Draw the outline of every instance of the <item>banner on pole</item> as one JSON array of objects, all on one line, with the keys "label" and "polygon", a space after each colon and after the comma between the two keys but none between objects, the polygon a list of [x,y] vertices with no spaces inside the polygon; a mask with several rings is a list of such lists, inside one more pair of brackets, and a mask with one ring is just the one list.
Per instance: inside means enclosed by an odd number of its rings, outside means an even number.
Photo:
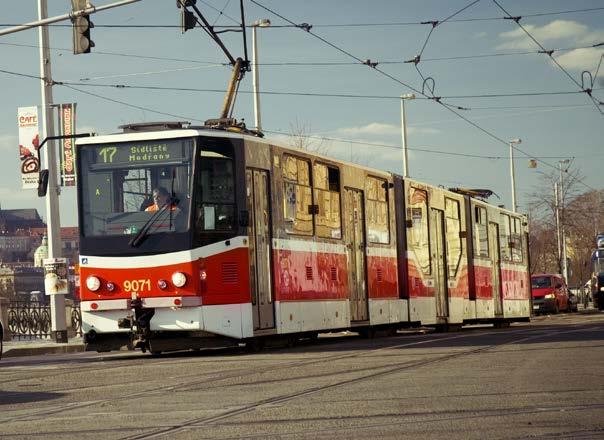
[{"label": "banner on pole", "polygon": [[[75,186],[76,182],[75,165],[75,157],[74,138],[66,138],[61,140],[60,151],[60,160],[61,182],[61,186]],[[76,103],[71,103],[69,104],[61,104],[59,108],[60,134],[64,136],[74,135],[75,131],[75,123]]]},{"label": "banner on pole", "polygon": [[37,151],[39,147],[39,142],[38,109],[35,105],[31,107],[22,107],[18,108],[19,144],[19,152],[21,172],[22,184],[22,189],[34,189],[38,187],[38,182],[40,166]]}]

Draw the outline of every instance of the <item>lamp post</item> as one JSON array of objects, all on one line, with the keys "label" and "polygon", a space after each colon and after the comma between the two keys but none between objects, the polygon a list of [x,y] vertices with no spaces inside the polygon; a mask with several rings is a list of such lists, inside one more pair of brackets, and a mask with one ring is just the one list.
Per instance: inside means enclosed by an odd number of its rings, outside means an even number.
[{"label": "lamp post", "polygon": [[259,80],[258,73],[257,50],[257,42],[256,29],[259,27],[269,27],[271,24],[270,20],[266,19],[260,19],[253,22],[252,27],[252,57],[253,79],[254,114],[255,118],[255,127],[257,131],[261,131],[260,101],[259,100]]},{"label": "lamp post", "polygon": [[[566,241],[564,223],[565,219],[564,212],[564,195],[563,172],[562,165],[570,163],[570,159],[567,159],[558,161],[559,173],[560,178],[559,187],[560,209],[560,214],[559,212],[560,220],[560,228],[561,240],[560,238],[561,246],[561,262],[562,274],[564,278],[566,283],[568,283],[568,273],[567,256]],[[568,170],[564,170],[565,173]]]},{"label": "lamp post", "polygon": [[403,160],[403,177],[409,177],[408,156],[406,129],[405,106],[405,100],[410,100],[415,99],[415,94],[405,94],[400,96],[401,102],[401,124],[402,138]]},{"label": "lamp post", "polygon": [[513,157],[513,144],[519,144],[522,142],[521,139],[513,139],[509,141],[510,165],[511,186],[512,204],[512,212],[517,212],[515,180],[514,155]]}]

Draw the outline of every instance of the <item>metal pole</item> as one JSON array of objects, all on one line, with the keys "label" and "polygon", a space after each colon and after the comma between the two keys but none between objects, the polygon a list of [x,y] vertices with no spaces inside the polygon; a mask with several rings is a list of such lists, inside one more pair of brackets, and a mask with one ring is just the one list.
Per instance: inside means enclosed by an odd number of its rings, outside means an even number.
[{"label": "metal pole", "polygon": [[559,199],[558,182],[554,182],[555,209],[557,242],[559,270],[562,271],[562,252],[561,248],[560,229],[559,203]]},{"label": "metal pole", "polygon": [[568,270],[567,257],[566,244],[564,222],[565,219],[564,214],[564,193],[563,178],[562,163],[559,162],[560,184],[560,191],[561,211],[560,220],[562,257],[562,273],[565,279],[566,283],[568,283]]},{"label": "metal pole", "polygon": [[408,179],[409,175],[408,160],[407,137],[406,129],[405,110],[405,98],[401,97],[401,124],[402,138],[403,160],[403,177]]},{"label": "metal pole", "polygon": [[34,27],[38,27],[53,23],[70,19],[81,15],[90,14],[101,11],[130,4],[142,0],[124,0],[112,4],[96,7],[92,6],[83,10],[57,16],[50,18],[46,17],[37,21],[5,29],[0,31],[0,36],[9,34],[29,29]]},{"label": "metal pole", "polygon": [[516,196],[515,181],[514,157],[513,154],[513,142],[509,142],[510,158],[510,171],[511,181],[512,203],[512,210],[513,212],[517,212]]},{"label": "metal pole", "polygon": [[262,131],[261,124],[260,108],[259,91],[259,79],[257,57],[257,27],[255,24],[252,28],[252,57],[253,79],[253,93],[254,105],[255,127],[257,131]]},{"label": "metal pole", "polygon": [[[55,141],[49,141],[44,156],[44,166],[49,172],[48,190],[46,196],[47,229],[48,245],[48,258],[61,258],[60,218],[58,202],[59,190],[57,179]],[[52,105],[53,103],[49,36],[47,26],[40,26],[39,31],[40,61],[41,91],[42,128],[42,139],[54,135],[54,122]],[[65,303],[64,295],[50,295],[51,315],[51,329],[54,334],[56,342],[67,342]],[[47,16],[47,0],[38,0],[38,19],[43,21]]]}]

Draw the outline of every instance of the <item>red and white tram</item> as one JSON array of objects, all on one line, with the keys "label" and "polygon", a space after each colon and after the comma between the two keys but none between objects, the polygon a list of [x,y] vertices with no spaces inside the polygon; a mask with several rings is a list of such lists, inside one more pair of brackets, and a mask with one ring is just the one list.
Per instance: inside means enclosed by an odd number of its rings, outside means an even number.
[{"label": "red and white tram", "polygon": [[[125,126],[123,133],[78,140],[78,197],[80,228],[81,309],[85,340],[89,349],[103,351],[129,346],[156,352],[262,340],[274,337],[300,337],[333,330],[350,329],[362,332],[415,325],[452,326],[481,322],[500,324],[529,319],[531,306],[525,218],[468,196],[387,173],[281,146],[245,133],[168,123]],[[154,188],[166,188],[172,199],[154,212],[146,208]]]}]

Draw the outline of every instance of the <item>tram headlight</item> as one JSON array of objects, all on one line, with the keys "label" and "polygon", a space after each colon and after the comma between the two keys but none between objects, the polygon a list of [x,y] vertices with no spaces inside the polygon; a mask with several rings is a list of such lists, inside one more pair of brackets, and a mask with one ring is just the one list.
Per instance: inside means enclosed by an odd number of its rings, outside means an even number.
[{"label": "tram headlight", "polygon": [[551,299],[555,298],[555,294],[554,293],[551,293],[546,295],[545,296],[546,299]]},{"label": "tram headlight", "polygon": [[86,280],[86,287],[91,291],[96,291],[100,288],[101,284],[100,280],[98,277],[94,276],[88,276]]},{"label": "tram headlight", "polygon": [[181,272],[175,272],[172,276],[172,283],[177,287],[183,287],[186,283],[187,279],[185,274]]}]

